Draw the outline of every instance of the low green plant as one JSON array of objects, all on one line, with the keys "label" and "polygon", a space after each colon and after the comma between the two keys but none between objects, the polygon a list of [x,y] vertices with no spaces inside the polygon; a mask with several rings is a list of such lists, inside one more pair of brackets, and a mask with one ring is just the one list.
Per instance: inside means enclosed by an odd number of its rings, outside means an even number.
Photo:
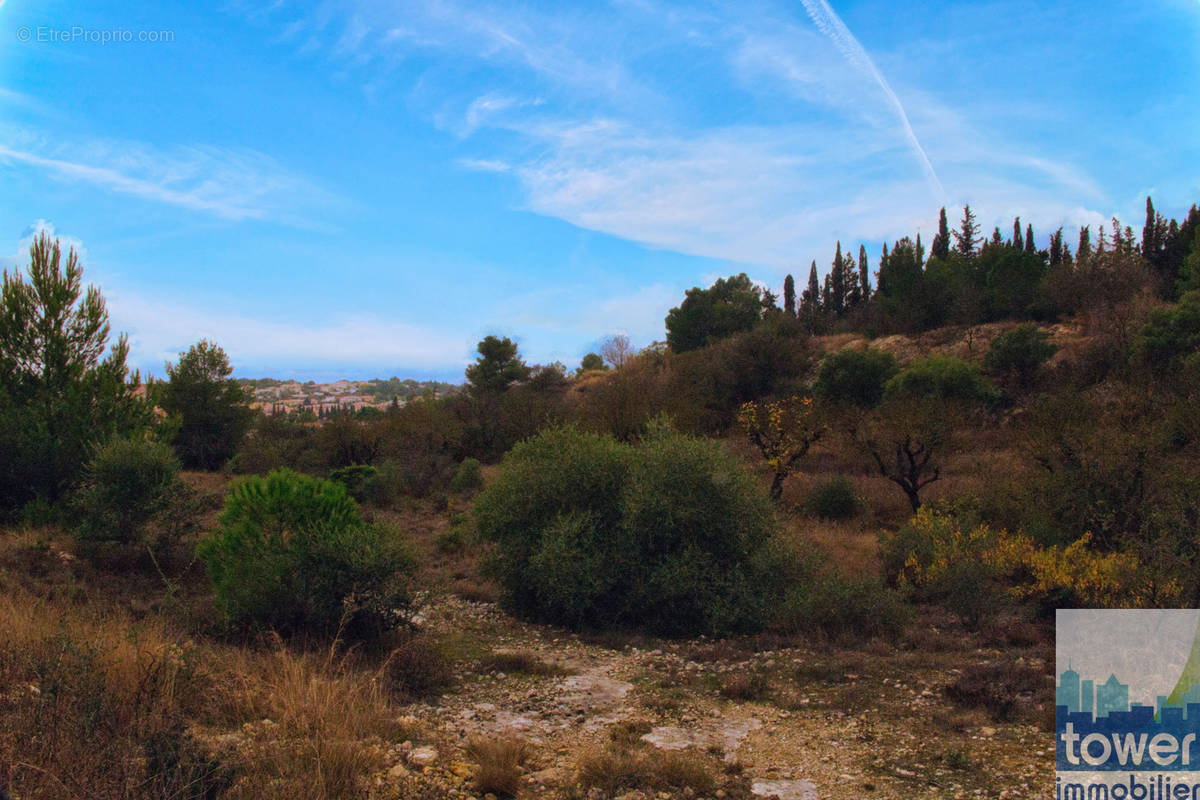
[{"label": "low green plant", "polygon": [[996,398],[996,390],[977,367],[952,356],[931,355],[913,359],[906,368],[887,381],[884,390],[884,398],[890,400],[914,399],[919,400],[927,399],[975,404],[991,402]]},{"label": "low green plant", "polygon": [[824,481],[814,488],[805,504],[805,510],[810,514],[822,519],[842,520],[851,518],[859,512],[861,504],[852,481],[844,476],[835,476]]},{"label": "low green plant", "polygon": [[336,469],[330,472],[329,479],[343,484],[346,488],[348,493],[358,502],[364,502],[373,498],[378,494],[377,485],[380,479],[379,470],[374,466],[362,464],[354,464],[349,466]]},{"label": "low green plant", "polygon": [[1050,344],[1047,334],[1040,330],[1033,323],[1025,323],[999,335],[993,339],[983,363],[985,369],[998,377],[1006,379],[1025,389],[1031,385],[1039,369],[1056,351],[1055,345]]},{"label": "low green plant", "polygon": [[483,477],[480,463],[477,459],[468,457],[460,463],[450,483],[450,492],[461,493],[482,488],[483,484]]},{"label": "low green plant", "polygon": [[815,395],[822,400],[835,405],[846,404],[869,408],[878,405],[883,396],[885,384],[895,375],[898,369],[894,358],[890,353],[868,348],[863,350],[844,350],[827,355],[822,359],[814,389]]},{"label": "low green plant", "polygon": [[84,480],[74,497],[73,506],[81,518],[77,531],[81,539],[96,542],[102,541],[131,544],[142,540],[150,523],[168,508],[172,495],[179,487],[179,464],[169,447],[162,443],[141,439],[118,439],[111,440],[97,449],[86,466]]},{"label": "low green plant", "polygon": [[279,469],[264,478],[250,477],[231,487],[218,530],[200,542],[197,551],[212,578],[218,608],[233,626],[251,629],[272,629],[286,634],[305,633],[327,636],[338,631],[353,637],[372,638],[397,624],[408,600],[402,582],[412,566],[407,552],[393,532],[361,521],[357,506],[342,484]]}]

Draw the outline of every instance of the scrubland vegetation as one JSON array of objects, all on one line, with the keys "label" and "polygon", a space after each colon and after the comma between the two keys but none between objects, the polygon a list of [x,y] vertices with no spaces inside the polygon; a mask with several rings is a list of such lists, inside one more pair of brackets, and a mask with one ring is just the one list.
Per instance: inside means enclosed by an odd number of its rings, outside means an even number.
[{"label": "scrubland vegetation", "polygon": [[[1039,251],[1031,228],[981,241],[968,208],[952,245],[946,218],[927,258],[919,239],[895,242],[873,269],[839,250],[823,288],[814,268],[799,299],[789,275],[782,302],[741,275],[693,290],[667,316],[667,342],[638,350],[618,336],[571,371],[561,364],[529,366],[509,339],[485,338],[462,393],[413,399],[382,413],[254,416],[220,346],[200,341],[146,387],[125,368],[126,340],[111,338],[100,291],[84,288],[79,263],[43,236],[33,245],[29,270],[5,276],[0,328],[0,792],[19,798],[407,798],[460,796],[746,797],[757,775],[732,743],[655,750],[664,719],[696,727],[695,707],[740,720],[743,705],[785,727],[853,722],[857,733],[836,735],[871,744],[846,787],[822,786],[822,796],[937,796],[947,786],[1025,797],[1012,769],[988,772],[970,748],[1008,747],[1032,764],[1020,726],[1048,726],[1053,609],[1074,606],[1195,606],[1200,600],[1196,563],[1200,492],[1200,211],[1167,223],[1150,206],[1141,242],[1114,221],[1111,239],[1083,230],[1073,254],[1058,230]],[[437,704],[494,684],[534,697],[548,683],[568,693],[585,678],[599,695],[634,698],[635,716],[580,727],[575,739],[525,738],[514,725],[452,737]],[[571,649],[572,660],[543,660],[535,649],[503,649],[511,641]],[[890,738],[889,719],[917,726],[922,745]],[[607,664],[630,680],[617,689],[598,681]]]}]

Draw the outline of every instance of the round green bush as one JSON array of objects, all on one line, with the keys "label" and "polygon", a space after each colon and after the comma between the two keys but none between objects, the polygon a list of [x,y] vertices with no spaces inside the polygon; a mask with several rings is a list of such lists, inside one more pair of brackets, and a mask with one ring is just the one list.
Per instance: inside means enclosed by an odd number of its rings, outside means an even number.
[{"label": "round green bush", "polygon": [[200,542],[197,552],[206,565],[215,589],[217,606],[231,624],[245,629],[272,629],[285,634],[308,633],[326,636],[338,631],[352,638],[370,638],[395,625],[407,602],[401,581],[411,569],[410,559],[396,536],[375,525],[363,524],[356,505],[341,483],[318,479],[280,469],[266,476],[245,478],[230,489],[217,531]]},{"label": "round green bush", "polygon": [[170,448],[162,443],[138,439],[116,438],[97,448],[85,469],[85,477],[74,498],[75,510],[82,516],[77,533],[81,538],[91,541],[107,541],[128,544],[141,540],[149,523],[167,507],[172,493],[179,484],[179,463]]},{"label": "round green bush", "polygon": [[844,350],[826,355],[821,361],[814,389],[815,396],[834,404],[849,404],[864,407],[875,407],[883,398],[884,386],[898,371],[894,356],[886,352],[868,348],[863,350]]},{"label": "round green bush", "polygon": [[844,476],[836,476],[819,484],[808,497],[804,508],[812,515],[824,519],[841,520],[848,519],[856,515],[860,508],[860,501],[852,482]]},{"label": "round green bush", "polygon": [[1049,342],[1047,334],[1040,330],[1033,323],[1024,323],[995,337],[992,341],[983,363],[986,370],[999,377],[1012,377],[1019,385],[1027,386],[1032,382],[1038,370],[1056,351],[1056,347]]},{"label": "round green bush", "polygon": [[346,488],[348,493],[358,502],[364,502],[378,494],[376,486],[380,479],[378,469],[373,466],[361,464],[351,464],[353,465],[332,470],[329,475],[330,480],[343,484]]},{"label": "round green bush", "polygon": [[884,396],[887,400],[918,399],[932,399],[970,403],[986,403],[995,399],[996,390],[981,373],[977,367],[952,356],[932,355],[913,359],[904,370],[887,381],[884,390]]},{"label": "round green bush", "polygon": [[460,493],[481,488],[483,484],[483,478],[480,461],[469,456],[460,463],[450,483],[450,492]]},{"label": "round green bush", "polygon": [[664,432],[636,446],[569,427],[550,429],[514,447],[475,506],[479,534],[497,544],[493,565],[509,608],[535,619],[578,628],[637,628],[664,635],[723,634],[761,627],[770,590],[762,554],[773,530],[766,497],[742,465],[725,453],[717,443]]}]

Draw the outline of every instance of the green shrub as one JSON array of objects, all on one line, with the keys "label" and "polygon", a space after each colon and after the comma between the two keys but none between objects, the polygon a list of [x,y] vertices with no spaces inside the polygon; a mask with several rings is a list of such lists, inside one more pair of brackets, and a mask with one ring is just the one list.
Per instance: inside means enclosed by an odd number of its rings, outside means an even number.
[{"label": "green shrub", "polygon": [[361,502],[372,500],[381,494],[377,486],[380,479],[379,470],[373,466],[362,464],[354,464],[349,466],[336,469],[330,472],[329,479],[340,483],[346,487],[347,491],[356,501]]},{"label": "green shrub", "polygon": [[172,494],[179,486],[179,464],[170,448],[166,444],[138,439],[114,439],[96,449],[85,470],[85,479],[74,497],[74,506],[82,517],[78,530],[79,537],[89,541],[109,541],[127,544],[142,540],[150,522],[167,508]]},{"label": "green shrub", "polygon": [[1048,335],[1031,323],[1025,323],[1018,326],[994,338],[984,359],[984,368],[998,377],[1007,378],[1015,382],[1018,386],[1026,387],[1030,385],[1040,367],[1055,353],[1056,349],[1048,340]]},{"label": "green shrub", "polygon": [[462,526],[454,526],[448,530],[440,533],[434,538],[434,544],[439,551],[446,553],[454,553],[462,551],[467,546],[468,540],[468,535]]},{"label": "green shrub", "polygon": [[989,402],[996,397],[995,389],[975,366],[952,356],[933,355],[913,359],[905,369],[886,382],[884,393],[887,400],[914,399],[934,399],[946,401],[957,401],[972,404]]},{"label": "green shrub", "polygon": [[344,632],[353,637],[371,637],[396,624],[406,600],[400,581],[410,566],[407,554],[395,537],[379,527],[362,523],[356,506],[342,484],[278,470],[264,478],[250,477],[234,485],[228,495],[218,531],[201,541],[197,551],[212,578],[218,607],[230,623],[242,628],[269,628],[284,633],[332,634],[344,625]]},{"label": "green shrub", "polygon": [[898,593],[888,589],[873,575],[848,576],[831,564],[826,556],[808,549],[802,552],[791,552],[777,548],[773,554],[776,571],[783,584],[779,591],[779,601],[775,609],[771,627],[782,633],[821,637],[833,640],[851,640],[875,637],[894,639],[900,636],[913,614]]},{"label": "green shrub", "polygon": [[572,428],[553,428],[519,444],[506,458],[497,475],[475,504],[479,534],[498,545],[493,563],[508,605],[525,616],[575,627],[636,627],[663,634],[723,633],[761,626],[768,585],[759,558],[773,527],[766,500],[747,471],[716,444],[664,431],[637,447]]},{"label": "green shrub", "polygon": [[862,350],[844,350],[827,355],[822,359],[814,389],[815,396],[834,404],[850,404],[862,407],[874,407],[882,400],[885,384],[897,373],[897,366],[893,355],[882,351],[869,348]]},{"label": "green shrub", "polygon": [[824,519],[844,520],[854,516],[860,511],[860,501],[852,482],[846,476],[836,476],[819,484],[809,496],[805,504],[805,508],[809,514]]},{"label": "green shrub", "polygon": [[477,459],[468,457],[460,463],[450,483],[450,492],[460,493],[482,488],[483,484],[483,477],[480,463]]},{"label": "green shrub", "polygon": [[1175,307],[1157,309],[1152,312],[1148,321],[1131,345],[1131,361],[1148,375],[1160,380],[1173,378],[1185,367],[1189,357],[1193,359],[1200,349],[1200,290],[1184,293]]}]

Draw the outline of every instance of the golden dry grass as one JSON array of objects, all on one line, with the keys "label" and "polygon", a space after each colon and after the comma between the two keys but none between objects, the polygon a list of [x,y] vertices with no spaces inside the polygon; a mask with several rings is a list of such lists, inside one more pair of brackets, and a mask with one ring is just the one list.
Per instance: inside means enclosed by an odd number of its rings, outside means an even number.
[{"label": "golden dry grass", "polygon": [[511,797],[518,793],[521,783],[522,768],[535,754],[529,742],[522,738],[513,736],[498,738],[477,737],[470,740],[466,748],[467,755],[478,766],[474,778],[475,787],[479,792]]}]

